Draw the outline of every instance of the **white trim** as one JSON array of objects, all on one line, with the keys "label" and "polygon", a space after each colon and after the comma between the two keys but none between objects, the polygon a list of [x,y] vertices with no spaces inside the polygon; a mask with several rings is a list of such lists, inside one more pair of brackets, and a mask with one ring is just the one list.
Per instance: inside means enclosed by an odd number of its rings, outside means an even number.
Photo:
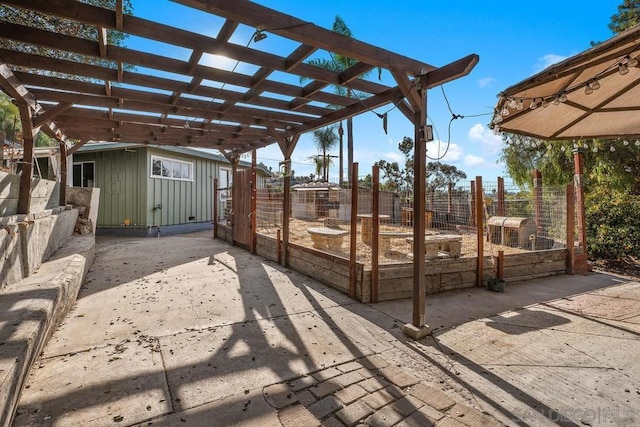
[{"label": "white trim", "polygon": [[[194,163],[188,161],[180,160],[173,158],[154,155],[150,155],[150,178],[192,182],[194,181]],[[172,176],[163,176],[154,174],[154,161],[160,161],[162,166],[164,162],[170,162],[170,168],[163,169],[161,173],[165,171],[165,170],[172,175]],[[175,167],[180,165],[180,175],[183,175],[185,171],[185,166],[188,168],[187,173],[190,177],[186,178],[173,176],[174,173]]]},{"label": "white trim", "polygon": [[[93,188],[97,187],[96,172],[96,161],[90,160],[92,161],[76,161],[72,162],[71,171],[71,184],[69,185],[73,186],[73,184],[75,177],[73,173],[73,166],[77,165],[81,165],[81,173],[80,177],[81,185],[82,188]],[[82,184],[84,166],[82,165],[86,164],[90,164],[89,163],[93,164],[93,185],[90,187],[84,187]]]}]

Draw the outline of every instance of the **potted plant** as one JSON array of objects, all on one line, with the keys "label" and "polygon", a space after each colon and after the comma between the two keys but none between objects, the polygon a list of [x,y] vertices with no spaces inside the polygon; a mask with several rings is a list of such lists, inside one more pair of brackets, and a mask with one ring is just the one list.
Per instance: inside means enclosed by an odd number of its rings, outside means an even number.
[{"label": "potted plant", "polygon": [[504,280],[498,277],[496,264],[494,256],[491,260],[493,266],[490,277],[487,280],[487,288],[492,291],[497,292],[504,292],[506,284]]}]

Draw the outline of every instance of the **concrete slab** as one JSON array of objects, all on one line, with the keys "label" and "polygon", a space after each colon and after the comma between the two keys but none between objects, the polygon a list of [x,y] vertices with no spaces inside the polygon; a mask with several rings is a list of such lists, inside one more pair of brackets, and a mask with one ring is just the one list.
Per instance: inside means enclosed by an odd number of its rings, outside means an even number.
[{"label": "concrete slab", "polygon": [[148,348],[142,348],[132,341],[117,347],[107,347],[74,354],[41,360],[30,375],[25,389],[20,400],[20,405],[12,426],[69,425],[109,425],[116,424],[129,425],[170,412],[171,406],[160,354]]},{"label": "concrete slab", "polygon": [[167,376],[173,399],[174,408],[178,410],[190,408],[242,392],[293,379],[314,371],[351,360],[360,355],[353,352],[342,333],[332,329],[318,317],[309,313],[264,320],[249,321],[232,325],[216,327],[209,330],[188,332],[160,338],[160,347],[167,372]]},{"label": "concrete slab", "polygon": [[[276,410],[270,406],[262,397],[261,393],[255,391],[241,396],[234,396],[219,400],[188,410],[154,419],[151,423],[154,427],[172,427],[182,425],[192,427],[229,426],[238,427],[281,427],[282,425],[278,418]],[[141,427],[151,425],[146,422],[137,425]]]},{"label": "concrete slab", "polygon": [[614,320],[622,320],[635,317],[640,313],[640,300],[612,297],[600,294],[586,294],[571,297],[549,303],[551,306],[583,314],[588,316]]},{"label": "concrete slab", "polygon": [[[322,307],[329,307],[348,302],[349,298],[302,275],[279,270],[275,264],[213,239],[190,239],[171,237],[160,240],[172,239],[170,250],[155,239],[125,239],[101,238],[105,245],[87,278],[84,289],[77,301],[74,322],[65,322],[46,350],[47,357],[78,351],[106,343],[116,343],[140,330],[150,336],[165,336],[188,330],[204,329],[210,327],[307,311]],[[133,253],[145,253],[144,257],[131,258]],[[99,298],[88,298],[98,293]],[[96,328],[102,332],[96,335]]]},{"label": "concrete slab", "polygon": [[[504,294],[474,289],[427,296],[426,319],[434,328],[434,335],[415,341],[403,335],[401,327],[411,318],[411,299],[367,305],[357,303],[314,280],[212,239],[172,236],[158,239],[115,239],[98,241],[97,259],[76,305],[41,357],[29,389],[39,391],[20,400],[21,418],[38,409],[61,414],[60,423],[85,423],[87,414],[96,408],[99,418],[92,425],[265,425],[333,425],[342,406],[364,404],[383,388],[395,390],[374,410],[404,417],[407,423],[440,419],[436,425],[492,424],[495,418],[505,425],[600,425],[631,426],[640,423],[640,382],[631,354],[637,353],[640,334],[635,295],[640,285],[602,274],[557,277],[509,284]],[[438,413],[429,403],[391,406],[421,384],[451,399]],[[131,395],[132,414],[118,410],[124,400],[103,391],[116,384]],[[150,415],[143,404],[149,393],[165,405]],[[131,370],[108,369],[121,359],[108,360],[112,357],[132,357]],[[51,424],[51,419],[24,419],[37,425]],[[142,378],[154,385],[130,388]],[[70,385],[58,380],[68,374],[63,369],[69,369]],[[604,300],[610,306],[604,312],[596,306]],[[335,403],[319,411],[322,400]],[[438,416],[418,416],[416,410]],[[143,360],[133,361],[134,349]]]}]

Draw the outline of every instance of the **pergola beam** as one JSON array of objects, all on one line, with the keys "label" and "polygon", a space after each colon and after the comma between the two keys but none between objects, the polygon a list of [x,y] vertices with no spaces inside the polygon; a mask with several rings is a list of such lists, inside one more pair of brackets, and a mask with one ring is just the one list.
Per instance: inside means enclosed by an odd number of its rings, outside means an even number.
[{"label": "pergola beam", "polygon": [[172,1],[224,17],[228,19],[238,20],[257,29],[270,32],[320,49],[324,49],[375,66],[386,68],[394,65],[411,73],[417,74],[436,69],[432,66],[339,34],[333,31],[319,27],[314,24],[268,8],[246,0],[172,0]]}]

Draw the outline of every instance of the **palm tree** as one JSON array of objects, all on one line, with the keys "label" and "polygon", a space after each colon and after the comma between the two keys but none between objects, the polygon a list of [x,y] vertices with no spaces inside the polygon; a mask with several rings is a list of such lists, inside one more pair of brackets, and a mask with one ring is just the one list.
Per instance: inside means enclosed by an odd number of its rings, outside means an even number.
[{"label": "palm tree", "polygon": [[[309,64],[338,73],[345,71],[358,62],[357,60],[343,56],[339,54],[332,54],[332,59],[327,59],[317,58],[309,61]],[[351,166],[353,162],[353,123],[350,116],[347,120],[347,139],[348,161],[348,171],[351,171]],[[336,15],[332,30],[336,33],[349,38],[353,38],[352,33],[340,16]],[[335,90],[338,95],[347,96],[355,96],[356,94],[348,87],[339,85],[335,85]],[[339,126],[340,146],[339,154],[340,160],[340,184],[342,184],[342,176],[343,172],[342,167],[343,163],[342,159],[343,154],[342,139],[342,123],[341,121]],[[361,77],[366,77],[369,73],[363,73]],[[302,77],[301,82],[308,80]]]},{"label": "palm tree", "polygon": [[[316,168],[320,162],[322,166],[323,177],[324,181],[328,181],[328,171],[331,160],[331,156],[327,153],[335,146],[338,141],[334,126],[328,126],[323,128],[317,129],[313,132],[314,142],[318,151],[323,154],[316,156]],[[321,158],[318,162],[317,158]]]}]

